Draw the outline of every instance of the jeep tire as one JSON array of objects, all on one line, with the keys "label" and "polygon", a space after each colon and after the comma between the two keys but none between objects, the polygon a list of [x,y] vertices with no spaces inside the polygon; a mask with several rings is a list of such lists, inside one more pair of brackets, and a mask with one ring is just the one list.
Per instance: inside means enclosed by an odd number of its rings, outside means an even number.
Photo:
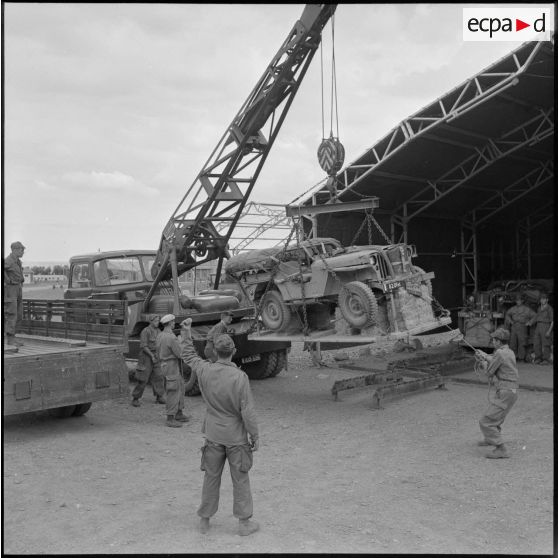
[{"label": "jeep tire", "polygon": [[264,296],[261,303],[261,320],[266,328],[273,331],[284,331],[288,326],[291,319],[291,313],[289,308],[286,304],[281,295],[277,290],[269,290]]},{"label": "jeep tire", "polygon": [[339,308],[343,317],[351,327],[362,329],[373,325],[377,323],[377,319],[378,307],[376,298],[372,290],[365,283],[358,281],[353,281],[344,285],[339,294],[338,301]]}]

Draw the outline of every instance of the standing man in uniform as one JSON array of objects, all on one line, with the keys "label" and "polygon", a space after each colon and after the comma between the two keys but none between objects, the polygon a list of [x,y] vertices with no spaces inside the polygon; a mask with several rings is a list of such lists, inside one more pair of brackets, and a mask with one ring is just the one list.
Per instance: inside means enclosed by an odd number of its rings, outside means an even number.
[{"label": "standing man in uniform", "polygon": [[156,403],[165,404],[164,393],[165,391],[163,377],[161,374],[160,365],[157,356],[157,338],[160,333],[159,327],[160,317],[156,315],[151,316],[149,325],[142,330],[140,336],[140,351],[138,359],[138,363],[135,376],[138,381],[132,393],[132,405],[138,407],[145,388],[148,382],[151,381],[153,391],[156,397]]},{"label": "standing man in uniform", "polygon": [[218,360],[214,364],[200,358],[193,345],[190,328],[192,320],[189,318],[181,323],[181,332],[183,352],[181,357],[197,376],[199,387],[207,409],[202,429],[206,441],[202,449],[201,470],[205,471],[201,503],[197,513],[200,517],[200,533],[206,533],[209,529],[209,519],[217,512],[222,472],[226,460],[228,460],[233,487],[233,515],[239,519],[239,535],[246,536],[256,532],[259,528],[258,523],[250,520],[253,514],[253,503],[248,473],[253,463],[253,454],[259,447],[259,434],[252,394],[250,388],[248,376],[231,361],[236,349],[233,341],[228,334],[220,334],[215,338],[214,345]]},{"label": "standing man in uniform", "polygon": [[527,362],[526,356],[527,332],[527,323],[535,316],[535,312],[530,308],[524,304],[524,299],[522,295],[518,294],[515,301],[517,303],[506,311],[504,324],[510,331],[510,339],[509,346],[516,356],[516,362],[524,361]]},{"label": "standing man in uniform", "polygon": [[24,253],[25,247],[21,242],[17,241],[11,244],[11,253],[4,260],[3,280],[4,288],[4,326],[6,333],[6,341],[8,345],[19,346],[24,344],[15,338],[15,334],[23,317],[22,292],[22,285],[24,281],[23,270],[21,259]]},{"label": "standing man in uniform", "polygon": [[484,457],[491,458],[508,458],[509,454],[502,440],[501,431],[504,420],[518,398],[519,376],[514,353],[508,346],[509,332],[503,328],[499,328],[490,334],[495,349],[493,354],[489,355],[479,349],[474,353],[483,360],[483,369],[488,378],[489,384],[494,381],[496,389],[496,396],[489,400],[489,405],[479,422],[480,428],[484,436],[483,440],[478,443],[479,446],[495,446],[494,450]]},{"label": "standing man in uniform", "polygon": [[166,425],[170,427],[181,427],[183,422],[187,422],[189,418],[183,414],[185,387],[181,372],[181,346],[173,330],[175,323],[175,315],[168,314],[159,319],[164,328],[157,338],[157,353],[161,368],[161,372],[164,378],[166,397],[166,410],[167,418]]},{"label": "standing man in uniform", "polygon": [[221,320],[210,329],[207,335],[207,339],[204,351],[206,359],[212,362],[217,362],[217,355],[214,346],[214,340],[216,336],[227,332],[227,327],[231,324],[233,317],[233,313],[230,311],[221,312]]},{"label": "standing man in uniform", "polygon": [[537,312],[534,318],[532,318],[528,325],[536,324],[534,338],[535,364],[550,364],[550,349],[552,337],[553,325],[553,309],[548,303],[548,296],[543,293],[540,297],[540,304]]}]

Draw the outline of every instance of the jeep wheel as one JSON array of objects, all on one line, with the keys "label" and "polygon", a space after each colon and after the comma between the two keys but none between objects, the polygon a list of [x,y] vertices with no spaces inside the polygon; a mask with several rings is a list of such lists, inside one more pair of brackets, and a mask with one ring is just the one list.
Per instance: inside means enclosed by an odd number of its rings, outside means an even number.
[{"label": "jeep wheel", "polygon": [[197,375],[192,371],[190,367],[183,363],[182,367],[185,386],[185,395],[190,396],[197,396],[201,393],[198,382]]},{"label": "jeep wheel", "polygon": [[350,326],[363,329],[377,323],[377,315],[378,309],[376,297],[370,288],[365,284],[359,281],[352,281],[343,286],[338,298],[338,302],[341,313]]},{"label": "jeep wheel", "polygon": [[76,408],[76,405],[71,405],[67,406],[59,407],[48,410],[50,415],[59,418],[67,418],[71,416],[74,412]]},{"label": "jeep wheel", "polygon": [[260,380],[276,376],[285,367],[286,361],[286,352],[285,349],[261,354],[261,360],[253,362],[242,364],[241,367],[246,373],[250,380]]},{"label": "jeep wheel", "polygon": [[289,308],[284,301],[279,291],[271,290],[264,295],[261,306],[261,318],[264,325],[267,329],[274,331],[282,331],[288,326],[291,317],[291,313]]}]

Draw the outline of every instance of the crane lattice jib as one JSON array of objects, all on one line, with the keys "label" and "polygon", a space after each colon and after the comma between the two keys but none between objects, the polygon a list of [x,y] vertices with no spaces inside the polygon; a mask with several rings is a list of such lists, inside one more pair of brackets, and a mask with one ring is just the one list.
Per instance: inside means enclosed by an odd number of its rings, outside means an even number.
[{"label": "crane lattice jib", "polygon": [[160,281],[171,277],[171,253],[175,248],[178,275],[200,264],[210,260],[219,259],[217,273],[219,277],[223,257],[228,257],[227,244],[301,82],[320,43],[322,30],[335,11],[336,5],[318,4],[306,6],[301,16],[217,145],[204,167],[186,193],[164,229],[152,273],[154,282],[147,298],[148,302]]}]

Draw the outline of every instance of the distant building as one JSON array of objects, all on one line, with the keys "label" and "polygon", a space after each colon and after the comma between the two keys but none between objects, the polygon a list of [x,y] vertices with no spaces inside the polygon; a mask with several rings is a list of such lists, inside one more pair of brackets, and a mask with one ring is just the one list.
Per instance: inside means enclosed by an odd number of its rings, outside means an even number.
[{"label": "distant building", "polygon": [[58,283],[67,282],[67,277],[64,275],[44,275],[34,274],[31,282],[35,283],[46,282],[53,283]]},{"label": "distant building", "polygon": [[24,284],[29,284],[33,283],[34,275],[33,271],[28,267],[24,267],[23,270],[24,280]]}]

